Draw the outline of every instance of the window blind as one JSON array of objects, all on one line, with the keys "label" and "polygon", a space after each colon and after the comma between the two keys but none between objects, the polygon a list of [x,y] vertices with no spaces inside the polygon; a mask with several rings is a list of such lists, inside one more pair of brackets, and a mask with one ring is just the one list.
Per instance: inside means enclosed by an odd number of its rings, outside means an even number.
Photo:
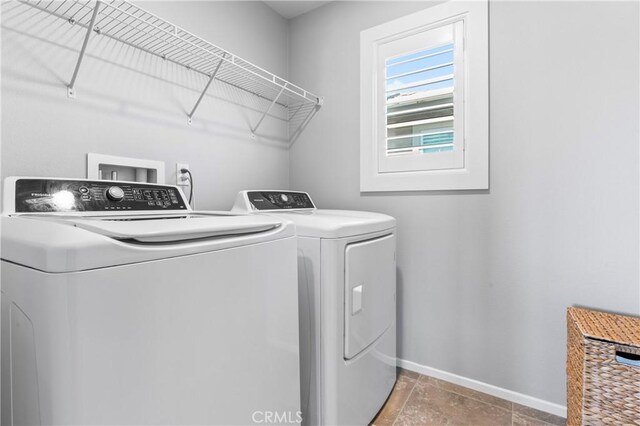
[{"label": "window blind", "polygon": [[454,43],[447,44],[392,58],[385,60],[386,110],[386,127],[387,155],[426,154],[454,150],[454,104],[453,100],[454,82]]}]

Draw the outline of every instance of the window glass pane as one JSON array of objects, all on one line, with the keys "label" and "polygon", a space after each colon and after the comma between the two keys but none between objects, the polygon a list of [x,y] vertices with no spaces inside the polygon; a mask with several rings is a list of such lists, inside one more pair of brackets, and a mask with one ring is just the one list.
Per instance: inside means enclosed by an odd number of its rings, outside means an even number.
[{"label": "window glass pane", "polygon": [[385,61],[386,81],[387,155],[414,154],[426,154],[454,150],[454,121],[453,92],[454,84],[453,43],[448,43],[444,45],[388,59]]},{"label": "window glass pane", "polygon": [[[399,56],[394,58],[390,58],[386,60],[386,65],[389,66],[395,65],[401,62],[412,60],[419,58],[426,55],[425,51],[421,51],[410,54]],[[431,54],[446,51],[451,51],[452,47],[451,43],[439,47],[433,48],[428,50]]]},{"label": "window glass pane", "polygon": [[430,55],[418,60],[410,60],[401,64],[393,65],[386,64],[387,74],[387,79],[393,79],[416,71],[417,70],[427,69],[453,63],[453,51],[450,49],[440,54]]}]

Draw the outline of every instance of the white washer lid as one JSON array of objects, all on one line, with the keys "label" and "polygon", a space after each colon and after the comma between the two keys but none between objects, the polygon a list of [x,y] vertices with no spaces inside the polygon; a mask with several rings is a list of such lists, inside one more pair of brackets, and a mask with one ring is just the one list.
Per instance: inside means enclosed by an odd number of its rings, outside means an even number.
[{"label": "white washer lid", "polygon": [[180,222],[180,219],[157,219],[142,221],[92,221],[85,217],[59,218],[41,216],[36,218],[25,215],[5,216],[1,217],[2,231],[1,237],[2,260],[47,272],[72,272],[162,259],[257,244],[294,236],[294,227],[291,222],[273,217],[250,215],[230,215],[222,211],[219,216],[189,219]]},{"label": "white washer lid", "polygon": [[122,240],[133,240],[141,242],[164,242],[181,241],[204,238],[239,235],[267,231],[282,225],[278,220],[258,221],[252,220],[245,216],[216,215],[209,213],[177,215],[169,215],[162,217],[145,216],[145,218],[137,218],[133,216],[102,218],[80,218],[66,219],[69,224],[112,238]]},{"label": "white washer lid", "polygon": [[396,226],[396,218],[383,214],[363,211],[333,210],[319,209],[311,211],[293,211],[268,213],[294,222],[296,226],[296,234],[300,236],[322,238],[342,238],[357,235],[382,231],[391,229]]}]

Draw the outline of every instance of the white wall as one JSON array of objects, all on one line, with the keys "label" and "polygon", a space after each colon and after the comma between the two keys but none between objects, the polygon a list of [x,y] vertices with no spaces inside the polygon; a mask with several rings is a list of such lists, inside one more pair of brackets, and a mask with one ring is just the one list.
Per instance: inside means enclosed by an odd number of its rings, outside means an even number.
[{"label": "white wall", "polygon": [[[66,85],[71,77],[85,30],[38,12],[13,0],[2,4],[2,177],[14,175],[85,177],[87,152],[160,160],[165,161],[167,183],[175,182],[175,162],[189,163],[194,175],[198,208],[229,209],[238,190],[257,186],[288,187],[289,178],[286,122],[268,117],[259,131],[258,141],[250,139],[249,127],[260,117],[255,107],[265,107],[252,97],[220,84],[214,84],[194,117],[194,124],[189,128],[186,117],[206,83],[206,77],[100,36],[92,38],[76,84],[77,97],[73,100],[66,98]],[[191,1],[145,2],[141,6],[214,43],[285,78],[287,70],[287,22],[262,2],[199,2]]]},{"label": "white wall", "polygon": [[320,207],[361,209],[388,213],[398,218],[398,329],[400,358],[564,405],[565,397],[565,308],[575,304],[640,315],[638,224],[639,211],[638,134],[639,98],[638,2],[492,2],[490,7],[490,115],[491,137],[490,190],[474,192],[428,192],[368,194],[359,193],[359,31],[428,6],[425,2],[334,2],[290,21],[290,79],[325,96],[325,104],[291,150],[291,183],[293,188],[309,191]]}]

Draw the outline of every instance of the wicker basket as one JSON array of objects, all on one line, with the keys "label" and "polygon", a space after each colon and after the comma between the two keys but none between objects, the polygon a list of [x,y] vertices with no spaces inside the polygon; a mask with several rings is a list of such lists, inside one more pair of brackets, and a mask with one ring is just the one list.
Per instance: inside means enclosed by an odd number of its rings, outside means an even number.
[{"label": "wicker basket", "polygon": [[577,308],[569,308],[567,314],[568,339],[567,374],[567,422],[568,426],[587,425],[640,425],[640,366],[635,366],[640,356],[640,318],[617,315]]}]

